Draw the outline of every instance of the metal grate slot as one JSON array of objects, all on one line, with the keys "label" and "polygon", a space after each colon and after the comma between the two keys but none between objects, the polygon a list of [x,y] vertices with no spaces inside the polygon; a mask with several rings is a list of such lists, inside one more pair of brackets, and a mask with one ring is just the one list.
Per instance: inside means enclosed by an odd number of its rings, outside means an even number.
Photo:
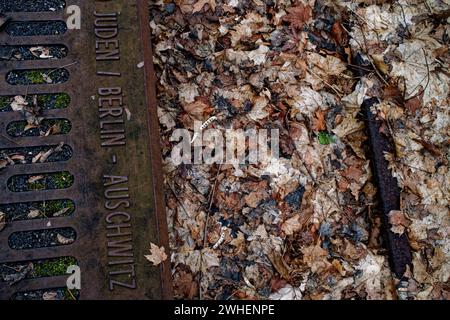
[{"label": "metal grate slot", "polygon": [[20,96],[0,96],[0,112],[9,112],[13,111],[11,106],[15,99],[15,97],[20,97],[20,99],[24,99],[26,103],[24,110],[32,112],[35,111],[44,110],[63,109],[68,107],[71,100],[69,95],[65,93],[56,93],[54,94],[40,94]]},{"label": "metal grate slot", "polygon": [[17,232],[10,235],[8,241],[10,248],[18,250],[38,248],[60,246],[68,245],[72,243],[76,240],[76,233],[74,229],[70,228],[59,228],[55,229],[36,230]]},{"label": "metal grate slot", "polygon": [[23,36],[38,36],[59,35],[63,34],[67,31],[67,27],[65,21],[21,21],[19,22],[8,22],[6,25],[5,30],[7,34],[14,37]]},{"label": "metal grate slot", "polygon": [[39,219],[48,219],[54,217],[64,217],[72,215],[75,210],[75,205],[73,201],[68,199],[62,199],[58,200],[37,201],[33,202],[22,203],[0,204],[0,211],[5,214],[5,220],[7,223],[17,221]]},{"label": "metal grate slot", "polygon": [[3,12],[38,12],[49,11],[53,12],[63,10],[66,5],[66,1],[62,0],[0,0],[0,7]]},{"label": "metal grate slot", "polygon": [[27,137],[36,136],[45,137],[51,135],[62,135],[67,134],[71,131],[72,127],[71,122],[67,119],[60,119],[39,119],[34,122],[24,120],[20,121],[16,121],[9,123],[6,130],[8,134],[12,137]]},{"label": "metal grate slot", "polygon": [[10,60],[17,60],[21,61],[28,60],[38,60],[57,59],[61,59],[67,56],[67,47],[63,45],[57,45],[59,44],[47,46],[45,45],[35,45],[15,46],[17,45],[9,46],[0,46],[0,61],[3,60],[7,61]]},{"label": "metal grate slot", "polygon": [[6,80],[9,84],[16,85],[28,85],[51,84],[59,84],[68,81],[69,77],[69,72],[63,68],[58,69],[47,69],[25,70],[15,70],[8,72],[6,76]]}]

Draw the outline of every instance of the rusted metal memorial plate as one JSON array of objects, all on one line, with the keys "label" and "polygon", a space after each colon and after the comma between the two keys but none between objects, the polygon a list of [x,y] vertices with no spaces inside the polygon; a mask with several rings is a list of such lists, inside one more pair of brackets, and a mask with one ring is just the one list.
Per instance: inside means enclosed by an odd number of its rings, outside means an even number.
[{"label": "rusted metal memorial plate", "polygon": [[[52,93],[67,93],[71,99],[68,108],[43,111],[41,116],[47,119],[68,119],[72,129],[66,134],[18,137],[10,136],[7,129],[11,122],[25,120],[21,112],[0,112],[0,145],[2,149],[10,149],[64,144],[72,148],[72,157],[66,161],[23,164],[17,163],[0,170],[0,204],[14,204],[65,199],[73,201],[75,208],[73,215],[9,221],[0,233],[0,264],[64,257],[76,258],[81,271],[80,299],[151,299],[170,298],[170,275],[167,261],[156,268],[143,256],[149,254],[150,242],[167,247],[167,230],[162,199],[158,128],[157,123],[148,14],[146,1],[122,0],[99,1],[71,0],[66,5],[77,5],[81,10],[81,29],[68,30],[61,34],[51,35],[14,36],[2,29],[0,33],[0,45],[66,45],[68,54],[62,59],[15,61],[0,61],[0,96],[29,96]],[[19,232],[53,230],[69,227],[76,232],[73,241],[52,246],[16,249],[10,240]],[[11,189],[10,180],[20,175],[30,177],[67,171],[74,178],[70,187],[20,192]],[[65,287],[68,275],[53,277],[26,278],[12,285],[0,281],[0,298],[9,299],[18,292]],[[47,76],[65,69],[70,74],[66,82],[58,84],[46,84],[12,85],[5,80],[12,70],[48,69]],[[67,21],[66,10],[41,12],[7,12],[10,22],[25,21]]]}]

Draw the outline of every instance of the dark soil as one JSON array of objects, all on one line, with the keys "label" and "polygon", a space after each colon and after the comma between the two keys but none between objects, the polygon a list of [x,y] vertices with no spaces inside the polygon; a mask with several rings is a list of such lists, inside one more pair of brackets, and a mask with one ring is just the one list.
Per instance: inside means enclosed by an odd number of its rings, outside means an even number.
[{"label": "dark soil", "polygon": [[[15,164],[31,164],[34,157],[41,152],[46,152],[52,149],[57,148],[57,146],[42,146],[38,147],[28,147],[24,148],[4,149],[0,149],[0,159],[6,155],[9,157],[16,155],[20,155],[26,157],[23,161]],[[64,145],[61,151],[55,151],[43,162],[56,162],[65,161],[69,160],[72,156],[73,152],[71,147]]]},{"label": "dark soil", "polygon": [[16,293],[12,298],[12,300],[44,300],[45,293],[52,293],[56,294],[54,300],[75,300],[79,300],[79,294],[78,290],[71,290],[71,292],[66,288],[54,288],[56,289],[44,290],[31,291]]},{"label": "dark soil", "polygon": [[60,172],[56,173],[52,173],[29,175],[17,175],[9,178],[8,183],[8,187],[11,191],[16,192],[36,191],[41,190],[60,189],[64,189],[72,186],[74,178],[69,172]]},{"label": "dark soil", "polygon": [[71,129],[71,122],[66,119],[44,119],[38,127],[27,130],[24,129],[27,125],[27,121],[18,121],[10,123],[7,128],[7,132],[10,136],[15,137],[43,136],[52,128],[58,127],[58,129],[50,134],[54,135],[63,134],[67,134]]},{"label": "dark soil", "polygon": [[54,200],[34,202],[19,203],[9,204],[0,204],[0,211],[6,214],[6,222],[16,221],[23,220],[29,220],[28,215],[30,211],[35,210],[39,210],[41,213],[41,215],[33,219],[51,218],[57,213],[67,208],[67,211],[57,216],[62,217],[71,215],[75,210],[75,206],[74,202],[70,200],[65,199],[63,200]]},{"label": "dark soil", "polygon": [[65,6],[65,0],[0,0],[0,12],[13,12],[22,11],[29,12],[50,11],[57,11],[62,10]]},{"label": "dark soil", "polygon": [[10,236],[8,241],[10,248],[18,250],[24,249],[28,249],[48,247],[60,246],[65,244],[60,243],[57,238],[58,234],[68,239],[73,239],[73,242],[76,238],[76,233],[74,229],[70,228],[56,228],[58,229],[37,230],[21,232],[14,233]]},{"label": "dark soil", "polygon": [[[70,103],[70,98],[68,94],[64,93],[59,93],[57,94],[42,94],[36,95],[37,107],[42,110],[62,109],[68,107]],[[4,112],[13,111],[10,105],[14,101],[14,96],[0,96],[0,112]],[[28,96],[25,98],[28,103],[28,106],[33,106],[33,101],[34,95],[32,96]]]},{"label": "dark soil", "polygon": [[[45,60],[38,57],[33,54],[30,49],[39,45],[34,45],[32,46],[0,46],[0,60],[16,60],[20,61],[27,60]],[[61,59],[67,56],[67,48],[63,45],[53,45],[49,46],[42,46],[49,49],[49,55],[53,57],[44,59]]]},{"label": "dark soil", "polygon": [[27,36],[50,35],[57,35],[64,34],[67,30],[67,24],[63,21],[33,21],[29,22],[8,22],[5,28],[6,34],[13,36]]}]

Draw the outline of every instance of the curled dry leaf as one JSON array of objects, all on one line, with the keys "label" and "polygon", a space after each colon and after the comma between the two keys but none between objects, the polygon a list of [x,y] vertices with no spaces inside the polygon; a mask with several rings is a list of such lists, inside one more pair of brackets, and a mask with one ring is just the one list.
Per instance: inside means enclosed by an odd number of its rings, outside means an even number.
[{"label": "curled dry leaf", "polygon": [[153,243],[150,243],[150,255],[145,255],[145,258],[156,266],[158,265],[167,259],[167,254],[165,253],[165,249],[163,246],[159,247]]},{"label": "curled dry leaf", "polygon": [[6,214],[0,211],[0,231],[1,231],[5,228],[6,224]]},{"label": "curled dry leaf", "polygon": [[31,209],[27,216],[30,219],[36,218],[40,216],[41,214],[40,210],[34,209],[32,211]]},{"label": "curled dry leaf", "polygon": [[43,179],[45,177],[42,175],[38,175],[36,176],[32,176],[26,181],[30,184],[31,184]]},{"label": "curled dry leaf", "polygon": [[60,210],[53,214],[53,217],[57,217],[63,215],[70,210],[70,207],[66,207],[68,208],[64,208]]},{"label": "curled dry leaf", "polygon": [[42,295],[42,299],[47,301],[48,300],[56,300],[57,296],[57,293],[55,292],[44,292],[43,297]]},{"label": "curled dry leaf", "polygon": [[28,103],[24,97],[20,96],[15,96],[13,102],[11,103],[11,107],[13,111],[23,111],[24,109],[28,104]]},{"label": "curled dry leaf", "polygon": [[64,245],[73,243],[74,241],[74,239],[72,238],[67,238],[61,235],[62,234],[57,234],[57,240],[59,243]]}]

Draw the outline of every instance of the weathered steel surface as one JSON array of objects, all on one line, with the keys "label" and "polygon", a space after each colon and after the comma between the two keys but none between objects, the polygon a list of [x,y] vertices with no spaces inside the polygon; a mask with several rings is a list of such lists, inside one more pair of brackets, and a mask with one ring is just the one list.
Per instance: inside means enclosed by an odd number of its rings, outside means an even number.
[{"label": "weathered steel surface", "polygon": [[387,137],[379,131],[382,125],[380,120],[376,119],[376,115],[371,112],[370,107],[379,101],[376,97],[364,101],[362,105],[363,114],[366,121],[367,128],[371,150],[371,158],[372,166],[377,186],[377,190],[380,201],[380,207],[383,219],[385,237],[389,251],[389,256],[392,270],[399,279],[403,277],[407,265],[411,266],[412,260],[409,243],[406,233],[400,235],[391,231],[389,220],[389,214],[391,210],[400,210],[400,190],[396,178],[393,177],[388,166],[388,162],[383,155],[387,152],[393,153],[393,148]]},{"label": "weathered steel surface", "polygon": [[[379,102],[378,98],[375,97],[364,100],[361,108],[367,130],[370,147],[370,158],[377,188],[378,196],[380,203],[380,210],[382,215],[384,235],[389,253],[391,268],[395,275],[401,280],[406,270],[407,266],[412,266],[412,260],[409,242],[408,238],[406,234],[399,235],[392,232],[388,216],[391,210],[400,210],[400,190],[396,178],[393,177],[387,161],[384,156],[386,152],[392,153],[394,148],[388,136],[381,132],[382,123],[370,109],[375,104]],[[358,55],[355,59],[355,64],[361,66],[356,71],[361,77],[368,73],[373,67],[369,64],[365,64],[362,58]]]},{"label": "weathered steel surface", "polygon": [[[155,299],[171,297],[170,268],[168,261],[155,268],[143,256],[149,253],[150,242],[167,247],[168,240],[161,184],[162,178],[152,59],[146,0],[121,0],[99,1],[74,0],[69,2],[81,8],[81,29],[54,36],[12,37],[0,31],[0,45],[39,45],[62,44],[68,48],[68,56],[61,60],[13,61],[0,61],[0,95],[30,95],[42,93],[68,93],[72,100],[67,109],[44,111],[43,116],[49,118],[66,118],[72,122],[70,134],[42,137],[9,138],[5,129],[10,121],[22,120],[22,114],[15,112],[0,112],[0,147],[9,148],[58,144],[62,141],[73,149],[73,156],[68,162],[44,163],[9,166],[0,172],[0,203],[13,203],[60,199],[72,199],[76,207],[74,214],[69,217],[10,222],[0,234],[0,263],[24,261],[57,257],[72,256],[77,259],[81,268],[80,299]],[[48,229],[48,228],[73,227],[77,234],[76,241],[68,245],[36,249],[14,250],[9,247],[8,240],[12,233],[19,231]],[[7,186],[8,179],[15,174],[38,174],[68,170],[74,177],[74,184],[67,189],[26,192],[11,192]],[[66,83],[53,85],[10,85],[3,80],[10,70],[62,68],[69,70],[70,78]],[[7,299],[16,292],[64,287],[66,276],[22,281],[12,286],[0,282],[0,298]],[[23,12],[7,14],[13,21],[66,20],[65,11],[42,13]],[[145,60],[145,67],[139,63]]]}]

